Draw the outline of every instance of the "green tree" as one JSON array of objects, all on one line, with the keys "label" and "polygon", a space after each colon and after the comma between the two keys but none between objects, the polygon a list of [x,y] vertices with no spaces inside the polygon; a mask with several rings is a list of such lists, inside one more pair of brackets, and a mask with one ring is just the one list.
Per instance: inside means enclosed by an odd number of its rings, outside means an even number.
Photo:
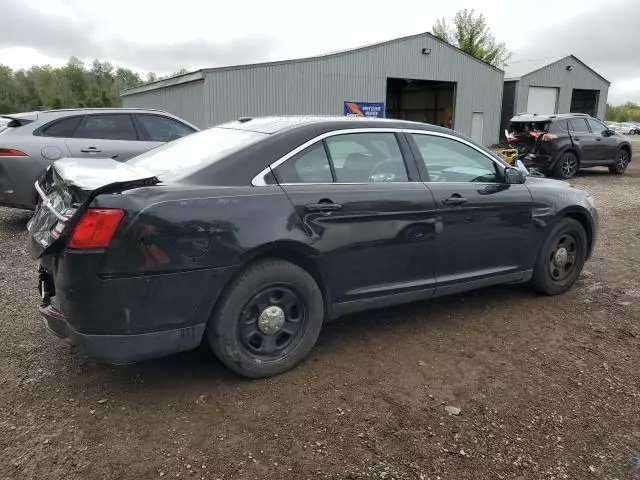
[{"label": "green tree", "polygon": [[474,10],[465,9],[456,13],[451,25],[442,17],[432,28],[433,35],[442,40],[455,46],[479,59],[497,67],[504,67],[511,56],[504,43],[497,42],[491,33],[483,14],[476,16]]},{"label": "green tree", "polygon": [[[75,57],[71,57],[65,66],[53,67],[49,65],[35,66],[27,70],[14,71],[7,66],[0,65],[0,113],[11,113],[48,108],[101,107],[116,107],[121,106],[120,91],[145,83],[139,74],[127,68],[114,66],[113,64],[95,59],[87,69],[83,61]],[[158,78],[154,73],[151,78]]]}]

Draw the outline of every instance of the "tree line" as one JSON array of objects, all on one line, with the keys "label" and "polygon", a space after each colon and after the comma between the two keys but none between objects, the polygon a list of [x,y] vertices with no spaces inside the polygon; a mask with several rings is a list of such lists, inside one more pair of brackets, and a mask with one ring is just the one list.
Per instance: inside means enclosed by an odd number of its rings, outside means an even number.
[{"label": "tree line", "polygon": [[71,57],[66,65],[57,68],[49,65],[31,67],[27,69],[13,70],[7,66],[0,64],[0,114],[47,109],[95,107],[121,107],[120,92],[125,89],[185,73],[184,69],[167,76],[159,76],[151,71],[144,79],[139,73],[127,68],[115,66],[108,62],[95,59],[88,68],[78,57]]},{"label": "tree line", "polygon": [[625,104],[617,106],[607,104],[606,109],[606,120],[617,122],[640,122],[640,105],[630,102],[626,102]]}]

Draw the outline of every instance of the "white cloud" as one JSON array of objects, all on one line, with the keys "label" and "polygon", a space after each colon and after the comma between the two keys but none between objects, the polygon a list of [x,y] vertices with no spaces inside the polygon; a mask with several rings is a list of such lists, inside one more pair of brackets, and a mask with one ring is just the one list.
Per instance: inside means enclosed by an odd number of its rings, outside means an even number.
[{"label": "white cloud", "polygon": [[[152,70],[161,73],[204,67],[299,57],[354,47],[429,30],[439,17],[451,18],[457,10],[469,7],[468,2],[453,0],[438,3],[421,0],[406,0],[399,4],[358,0],[326,0],[320,3],[248,0],[233,2],[219,2],[200,0],[161,1],[141,0],[26,0],[3,2],[0,35],[0,62],[15,68],[44,63],[61,64],[74,54],[89,62],[97,57],[144,72]],[[521,56],[547,54],[560,56],[573,53],[614,83],[609,94],[611,101],[640,100],[640,63],[634,51],[640,42],[635,24],[640,16],[640,3],[633,0],[612,0],[603,5],[602,0],[537,0],[533,3],[494,0],[485,2],[475,8],[485,15],[494,35]]]}]

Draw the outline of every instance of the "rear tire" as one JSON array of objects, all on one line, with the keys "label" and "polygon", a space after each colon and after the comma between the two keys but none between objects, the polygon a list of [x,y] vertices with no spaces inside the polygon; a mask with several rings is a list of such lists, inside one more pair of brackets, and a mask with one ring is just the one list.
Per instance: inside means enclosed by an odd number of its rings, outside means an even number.
[{"label": "rear tire", "polygon": [[570,289],[580,275],[586,259],[588,244],[587,235],[583,226],[576,220],[569,218],[563,218],[551,231],[540,250],[534,269],[532,284],[535,290],[546,295],[557,295],[565,292]]},{"label": "rear tire", "polygon": [[617,153],[615,163],[614,165],[610,165],[609,168],[610,173],[617,174],[621,174],[625,173],[629,163],[629,151],[625,148],[621,148]]},{"label": "rear tire", "polygon": [[324,319],[323,296],[316,282],[306,271],[294,264],[280,260],[264,260],[249,266],[235,279],[222,296],[209,322],[207,333],[207,340],[216,356],[228,367],[240,375],[251,378],[260,378],[280,374],[290,369],[308,353],[318,338]]},{"label": "rear tire", "polygon": [[561,154],[559,159],[556,162],[554,166],[553,171],[554,176],[564,179],[568,179],[573,178],[576,174],[578,170],[579,166],[579,161],[577,156],[573,151],[568,151]]}]

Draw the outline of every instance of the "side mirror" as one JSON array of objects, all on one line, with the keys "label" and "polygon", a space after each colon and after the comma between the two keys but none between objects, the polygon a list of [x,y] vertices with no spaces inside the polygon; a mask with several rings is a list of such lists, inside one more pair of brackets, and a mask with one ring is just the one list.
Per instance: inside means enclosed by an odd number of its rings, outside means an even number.
[{"label": "side mirror", "polygon": [[512,167],[506,167],[504,172],[505,178],[505,182],[508,184],[523,184],[525,181],[525,175],[520,169]]},{"label": "side mirror", "polygon": [[610,129],[607,129],[601,134],[606,137],[611,136],[614,134],[614,131]]}]

